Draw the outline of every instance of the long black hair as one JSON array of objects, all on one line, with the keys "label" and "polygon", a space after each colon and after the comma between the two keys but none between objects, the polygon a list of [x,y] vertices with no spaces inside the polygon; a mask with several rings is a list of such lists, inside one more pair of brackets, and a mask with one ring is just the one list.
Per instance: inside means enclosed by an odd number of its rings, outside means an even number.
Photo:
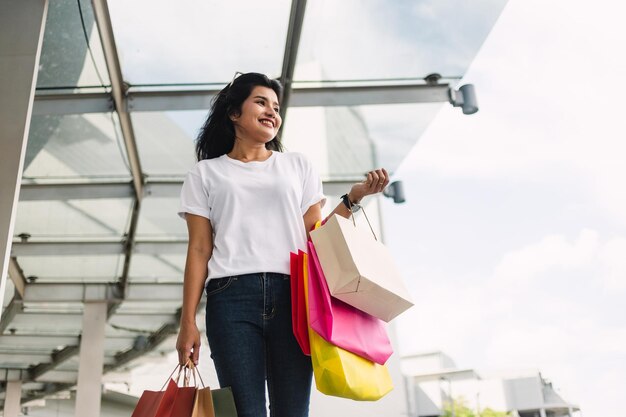
[{"label": "long black hair", "polygon": [[[198,161],[206,159],[216,158],[230,152],[233,148],[235,141],[235,132],[234,125],[230,117],[234,114],[240,114],[243,102],[249,97],[254,87],[259,86],[270,88],[275,92],[280,101],[282,97],[283,87],[278,80],[269,79],[266,75],[258,73],[245,73],[236,78],[216,95],[212,102],[210,111],[206,120],[201,129],[196,142],[196,153]],[[283,148],[278,135],[265,144],[265,149],[282,152]]]}]

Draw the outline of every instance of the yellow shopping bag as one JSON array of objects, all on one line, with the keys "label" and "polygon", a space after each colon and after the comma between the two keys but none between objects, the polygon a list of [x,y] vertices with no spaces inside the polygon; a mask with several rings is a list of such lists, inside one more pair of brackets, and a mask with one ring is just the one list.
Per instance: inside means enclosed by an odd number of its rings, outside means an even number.
[{"label": "yellow shopping bag", "polygon": [[[393,389],[393,384],[386,366],[375,363],[334,345],[326,341],[309,326],[309,334],[312,362],[317,389],[324,394],[334,396],[363,401],[374,401],[381,398]],[[302,252],[303,260],[303,277],[305,293],[305,300],[307,304],[307,321],[308,317],[308,256]]]}]

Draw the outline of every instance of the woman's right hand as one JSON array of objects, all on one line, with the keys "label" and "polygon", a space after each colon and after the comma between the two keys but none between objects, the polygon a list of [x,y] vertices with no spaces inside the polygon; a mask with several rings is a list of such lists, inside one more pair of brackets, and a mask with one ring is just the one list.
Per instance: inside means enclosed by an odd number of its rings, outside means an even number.
[{"label": "woman's right hand", "polygon": [[200,333],[195,323],[191,323],[187,324],[182,324],[180,328],[176,344],[176,349],[178,352],[179,360],[179,364],[184,365],[190,357],[194,364],[194,365],[198,365],[200,342]]}]

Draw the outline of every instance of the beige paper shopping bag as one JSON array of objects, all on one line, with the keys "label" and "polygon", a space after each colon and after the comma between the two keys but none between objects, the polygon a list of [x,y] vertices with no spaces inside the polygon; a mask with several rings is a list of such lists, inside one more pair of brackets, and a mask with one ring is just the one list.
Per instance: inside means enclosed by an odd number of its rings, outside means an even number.
[{"label": "beige paper shopping bag", "polygon": [[372,232],[357,228],[353,222],[337,215],[332,215],[321,228],[311,231],[310,235],[314,245],[331,293],[335,297],[363,311],[388,322],[392,319],[412,306],[411,297],[398,270],[390,252],[382,243],[378,242]]}]

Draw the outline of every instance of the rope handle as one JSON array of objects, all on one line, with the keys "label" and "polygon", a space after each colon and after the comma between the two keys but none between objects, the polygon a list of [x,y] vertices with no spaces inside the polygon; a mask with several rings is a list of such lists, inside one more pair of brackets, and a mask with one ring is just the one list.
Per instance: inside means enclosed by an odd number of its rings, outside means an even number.
[{"label": "rope handle", "polygon": [[[367,215],[363,206],[359,205],[364,215],[370,229],[373,235],[375,240],[378,241],[377,237],[374,231]],[[352,206],[353,206],[349,198],[347,198],[348,203],[351,214],[351,218],[354,226],[356,229],[356,225],[355,216],[353,212],[352,214]]]},{"label": "rope handle", "polygon": [[[193,362],[189,358],[185,364],[179,364],[178,363],[159,391],[163,391],[165,387],[171,379],[175,380],[176,385],[179,385],[181,374],[183,377],[183,387],[188,387],[192,376],[193,378],[193,386],[197,386],[197,381],[196,376],[200,381],[204,389],[206,387],[199,372]],[[178,370],[176,377],[172,378],[175,373]]]}]

